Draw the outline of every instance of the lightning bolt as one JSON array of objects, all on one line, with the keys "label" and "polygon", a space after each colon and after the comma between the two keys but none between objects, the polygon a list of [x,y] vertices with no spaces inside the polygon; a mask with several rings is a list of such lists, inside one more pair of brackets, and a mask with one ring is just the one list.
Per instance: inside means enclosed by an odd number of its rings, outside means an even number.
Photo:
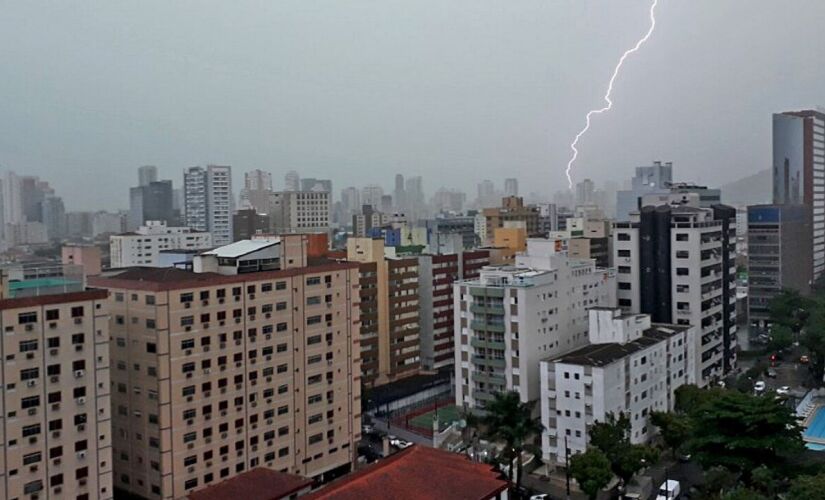
[{"label": "lightning bolt", "polygon": [[653,0],[652,4],[649,10],[650,26],[647,32],[642,38],[638,40],[635,46],[623,53],[617,64],[609,81],[607,90],[604,96],[604,100],[607,104],[603,107],[589,111],[586,116],[586,124],[576,136],[570,146],[572,151],[572,155],[566,167],[566,174],[570,190],[573,186],[571,175],[572,167],[578,156],[579,152],[577,148],[578,143],[581,138],[589,129],[591,125],[591,120],[593,116],[607,112],[612,108],[613,102],[610,97],[613,90],[613,86],[627,57],[638,51],[643,44],[650,38],[656,26],[655,11],[659,0]]}]

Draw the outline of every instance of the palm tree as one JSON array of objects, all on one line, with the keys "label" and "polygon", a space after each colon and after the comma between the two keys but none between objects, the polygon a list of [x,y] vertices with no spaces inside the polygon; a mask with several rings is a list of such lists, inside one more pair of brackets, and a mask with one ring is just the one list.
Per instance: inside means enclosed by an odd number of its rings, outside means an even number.
[{"label": "palm tree", "polygon": [[[533,416],[536,401],[521,402],[519,392],[509,391],[495,394],[494,399],[486,405],[482,416],[468,415],[467,421],[469,425],[475,428],[482,437],[494,443],[503,443],[504,447],[498,458],[500,462],[510,464],[511,468],[509,476],[517,491],[521,491],[521,479],[522,471],[521,456],[523,451],[530,451],[534,453],[539,453],[539,447],[534,445],[534,439],[540,435],[544,429],[539,418]],[[513,479],[512,463],[516,458],[515,477]]]}]

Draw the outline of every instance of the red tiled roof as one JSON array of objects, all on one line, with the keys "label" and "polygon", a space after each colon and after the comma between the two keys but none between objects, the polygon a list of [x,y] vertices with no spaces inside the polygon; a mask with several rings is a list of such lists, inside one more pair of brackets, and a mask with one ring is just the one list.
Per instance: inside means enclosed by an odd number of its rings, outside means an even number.
[{"label": "red tiled roof", "polygon": [[278,500],[289,496],[311,485],[313,480],[301,476],[279,472],[274,470],[263,468],[256,468],[232,478],[192,493],[188,496],[188,500]]},{"label": "red tiled roof", "polygon": [[482,500],[492,498],[507,488],[507,482],[501,478],[499,473],[486,464],[472,462],[465,456],[432,448],[415,445],[335,482],[305,498],[315,500],[323,499],[346,500],[375,500],[391,498],[395,500],[437,500],[446,499],[469,500]]}]

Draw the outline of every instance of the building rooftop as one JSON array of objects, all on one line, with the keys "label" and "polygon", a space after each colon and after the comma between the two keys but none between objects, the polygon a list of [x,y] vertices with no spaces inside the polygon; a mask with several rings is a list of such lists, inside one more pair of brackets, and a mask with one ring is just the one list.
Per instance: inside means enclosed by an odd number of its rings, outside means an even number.
[{"label": "building rooftop", "polygon": [[554,362],[596,367],[606,366],[634,353],[654,345],[677,333],[687,330],[691,326],[663,324],[654,324],[642,334],[642,336],[630,342],[624,344],[614,343],[592,344],[550,360]]},{"label": "building rooftop", "polygon": [[476,500],[493,498],[508,487],[508,483],[490,465],[474,462],[465,456],[437,449],[415,445],[341,479],[305,498],[312,499],[359,500],[376,500],[390,498],[397,500],[432,500],[441,499]]},{"label": "building rooftop", "polygon": [[254,239],[250,240],[241,240],[203,253],[202,255],[214,255],[223,258],[237,258],[269,247],[280,243],[280,239]]},{"label": "building rooftop", "polygon": [[313,480],[300,476],[260,467],[248,471],[229,479],[192,493],[188,496],[188,500],[279,500],[283,498],[288,498],[292,495],[311,486]]}]

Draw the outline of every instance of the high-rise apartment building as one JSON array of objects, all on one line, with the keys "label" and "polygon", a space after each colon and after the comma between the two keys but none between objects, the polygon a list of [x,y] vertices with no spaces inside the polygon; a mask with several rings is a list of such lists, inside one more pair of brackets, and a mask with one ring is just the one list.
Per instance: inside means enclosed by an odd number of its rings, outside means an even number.
[{"label": "high-rise apartment building", "polygon": [[506,178],[504,182],[504,197],[514,197],[519,195],[518,179],[514,178]]},{"label": "high-rise apartment building", "polygon": [[0,484],[0,497],[7,499],[54,498],[113,499],[112,468],[112,442],[109,370],[109,316],[106,290],[84,289],[82,273],[76,281],[73,273],[49,272],[40,277],[30,269],[12,277],[4,268],[0,272],[0,326],[3,332],[2,346],[3,362],[0,372]]},{"label": "high-rise apartment building", "polygon": [[300,175],[295,170],[290,170],[285,174],[285,178],[284,191],[296,191],[300,190]]},{"label": "high-rise apartment building", "polygon": [[825,270],[825,112],[807,110],[803,111],[773,114],[773,204],[799,204],[807,206],[811,212],[812,250],[813,259],[811,274],[811,282],[815,282]]},{"label": "high-rise apartment building", "polygon": [[696,326],[696,380],[701,387],[721,378],[736,366],[736,326],[735,209],[722,205],[707,209],[684,205],[674,207],[662,205],[657,207],[646,206],[628,222],[616,223],[613,232],[614,262],[617,270],[618,292],[618,305],[627,312],[649,314],[654,322]]},{"label": "high-rise apartment building", "polygon": [[550,232],[551,239],[562,239],[566,242],[568,254],[571,258],[584,259],[594,259],[598,268],[605,268],[612,267],[612,241],[611,237],[612,227],[611,222],[605,219],[591,219],[583,217],[566,218],[566,229],[562,231],[554,231]]},{"label": "high-rise apartment building", "polygon": [[419,287],[419,311],[421,362],[423,367],[428,370],[438,370],[450,367],[454,364],[454,298],[453,283],[459,280],[469,280],[477,278],[481,268],[490,264],[489,250],[468,250],[454,253],[437,253],[418,256]]},{"label": "high-rise apartment building", "polygon": [[576,205],[591,205],[595,204],[595,184],[591,179],[587,178],[576,184]]},{"label": "high-rise apartment building", "polygon": [[477,186],[477,196],[476,203],[479,209],[481,209],[494,206],[498,200],[495,185],[491,180],[485,179],[480,182]]},{"label": "high-rise apartment building", "polygon": [[147,186],[153,182],[157,182],[158,178],[157,166],[149,165],[138,167],[138,186]]},{"label": "high-rise apartment building", "polygon": [[322,232],[328,231],[330,227],[330,192],[322,191],[285,191],[272,193],[270,200],[270,206],[268,214],[270,219],[271,232],[275,234]]},{"label": "high-rise apartment building", "polygon": [[545,428],[542,437],[543,458],[547,463],[563,465],[568,457],[587,450],[590,428],[594,422],[604,422],[608,413],[627,415],[630,421],[630,442],[636,444],[645,443],[655,434],[648,417],[652,411],[665,412],[674,410],[675,392],[682,385],[694,383],[694,333],[697,327],[667,324],[653,324],[649,315],[637,314],[623,314],[619,308],[594,308],[589,311],[589,345],[568,353],[542,360],[540,368],[541,392],[541,418]]},{"label": "high-rise apartment building", "polygon": [[361,205],[370,205],[376,210],[382,210],[382,198],[384,194],[383,190],[379,185],[371,184],[364,187],[361,192]]},{"label": "high-rise apartment building", "polygon": [[144,185],[130,188],[130,205],[128,226],[131,231],[149,221],[163,221],[171,226],[179,224],[179,213],[174,209],[173,194],[173,188],[171,179],[161,181],[151,181]]},{"label": "high-rise apartment building", "polygon": [[306,191],[325,192],[330,193],[330,197],[332,197],[332,181],[328,179],[308,178],[300,178],[300,185],[301,191]]},{"label": "high-rise apartment building", "polygon": [[319,266],[231,275],[191,272],[178,269],[136,268],[114,272],[94,279],[95,285],[109,289],[109,305],[113,319],[111,338],[115,487],[148,499],[182,498],[196,490],[260,466],[318,479],[350,470],[356,459],[360,428],[358,264],[328,262]]},{"label": "high-rise apartment building", "polygon": [[240,196],[241,206],[244,208],[251,208],[260,213],[267,213],[269,206],[269,198],[272,192],[272,178],[271,173],[258,169],[244,173],[244,187],[241,191]]},{"label": "high-rise apartment building", "polygon": [[481,270],[478,278],[454,283],[454,325],[456,405],[473,408],[482,407],[500,391],[517,391],[523,402],[539,398],[539,361],[549,356],[556,356],[587,345],[588,307],[612,305],[615,298],[615,279],[610,271],[597,269],[591,261],[573,260],[564,253],[559,241],[543,240],[530,240],[526,254],[517,256],[515,266],[490,266]]},{"label": "high-rise apartment building", "polygon": [[264,213],[258,213],[254,208],[239,210],[233,215],[233,241],[237,241],[249,239],[258,234],[265,234],[269,232],[270,228],[270,216]]},{"label": "high-rise apartment building", "polygon": [[383,239],[359,238],[348,238],[347,243],[347,260],[359,263],[361,320],[360,335],[362,381],[366,387],[380,385],[418,374],[420,370],[420,329],[418,312],[419,298],[418,263],[416,258],[386,257]]},{"label": "high-rise apartment building", "polygon": [[209,165],[205,168],[201,167],[191,167],[184,171],[184,225],[198,231],[211,232],[214,245],[224,245],[232,242],[232,203],[233,199],[231,179],[231,166],[221,166]]},{"label": "high-rise apartment building", "polygon": [[785,204],[787,205],[759,205],[749,206],[747,211],[748,219],[747,233],[748,243],[748,319],[755,328],[767,328],[770,319],[769,302],[783,290],[795,290],[805,295],[809,294],[811,290],[812,243],[811,214],[809,206]]},{"label": "high-rise apartment building", "polygon": [[654,161],[652,166],[636,167],[635,175],[631,180],[631,190],[617,190],[616,219],[620,221],[629,220],[631,213],[636,212],[640,209],[640,198],[645,195],[652,194],[664,194],[669,193],[669,188],[673,178],[673,167],[671,162]]}]

